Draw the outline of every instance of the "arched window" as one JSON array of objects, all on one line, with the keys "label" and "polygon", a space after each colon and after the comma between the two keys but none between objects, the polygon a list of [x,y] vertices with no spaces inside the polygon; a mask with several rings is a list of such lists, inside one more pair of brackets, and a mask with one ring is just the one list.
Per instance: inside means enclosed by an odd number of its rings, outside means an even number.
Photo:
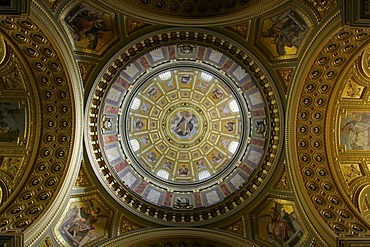
[{"label": "arched window", "polygon": [[141,100],[135,97],[133,100],[131,107],[132,110],[137,110],[139,107],[141,103]]},{"label": "arched window", "polygon": [[163,81],[165,81],[171,78],[171,72],[169,71],[165,71],[167,72],[164,72],[160,74],[159,75],[160,79]]},{"label": "arched window", "polygon": [[204,81],[208,82],[212,80],[213,76],[210,74],[205,72],[201,72],[200,78]]},{"label": "arched window", "polygon": [[210,172],[207,170],[203,170],[205,171],[201,171],[198,175],[199,180],[202,180],[207,178],[211,176]]},{"label": "arched window", "polygon": [[234,141],[233,141],[231,142],[230,143],[228,149],[230,153],[234,154],[236,151],[238,146],[238,142]]},{"label": "arched window", "polygon": [[229,104],[229,106],[232,112],[239,112],[239,107],[236,101],[237,100],[232,100]]},{"label": "arched window", "polygon": [[134,152],[135,152],[140,149],[140,145],[138,141],[135,139],[131,139],[130,142],[132,148]]},{"label": "arched window", "polygon": [[168,172],[165,170],[161,170],[163,169],[159,170],[158,169],[157,176],[167,180],[169,177],[169,172]]}]

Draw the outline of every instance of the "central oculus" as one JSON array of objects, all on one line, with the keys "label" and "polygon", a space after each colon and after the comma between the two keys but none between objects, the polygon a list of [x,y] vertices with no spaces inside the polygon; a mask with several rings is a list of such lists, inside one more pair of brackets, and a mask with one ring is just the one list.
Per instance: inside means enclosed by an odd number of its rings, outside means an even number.
[{"label": "central oculus", "polygon": [[215,71],[194,67],[177,67],[150,74],[144,79],[136,84],[131,92],[130,102],[127,108],[121,110],[127,115],[126,134],[133,160],[144,170],[158,179],[178,183],[189,183],[206,180],[221,172],[229,166],[238,152],[239,144],[242,138],[243,128],[242,113],[239,106],[239,102],[237,94],[229,84],[221,78],[222,75]]}]

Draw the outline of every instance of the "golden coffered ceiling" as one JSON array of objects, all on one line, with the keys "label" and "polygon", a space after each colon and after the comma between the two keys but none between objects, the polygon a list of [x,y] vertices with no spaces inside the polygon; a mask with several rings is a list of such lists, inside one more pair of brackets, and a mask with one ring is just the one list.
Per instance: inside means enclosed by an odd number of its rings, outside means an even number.
[{"label": "golden coffered ceiling", "polygon": [[0,243],[28,246],[265,246],[348,246],[370,244],[370,143],[369,85],[370,81],[370,33],[367,1],[304,0],[278,1],[172,1],[165,0],[104,1],[4,1],[0,8]]}]

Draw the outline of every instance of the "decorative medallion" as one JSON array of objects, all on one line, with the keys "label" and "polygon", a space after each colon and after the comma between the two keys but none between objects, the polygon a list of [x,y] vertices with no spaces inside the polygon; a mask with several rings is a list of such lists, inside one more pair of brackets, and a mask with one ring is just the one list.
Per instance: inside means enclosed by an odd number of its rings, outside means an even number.
[{"label": "decorative medallion", "polygon": [[358,198],[358,206],[359,210],[363,217],[365,221],[370,222],[370,185],[368,184],[361,189]]}]

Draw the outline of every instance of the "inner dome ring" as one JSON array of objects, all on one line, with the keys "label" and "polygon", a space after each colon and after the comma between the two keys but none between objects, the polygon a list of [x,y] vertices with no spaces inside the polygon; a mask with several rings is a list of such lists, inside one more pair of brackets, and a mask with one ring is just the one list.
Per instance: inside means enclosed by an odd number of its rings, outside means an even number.
[{"label": "inner dome ring", "polygon": [[246,146],[241,144],[248,128],[243,126],[247,121],[247,114],[243,112],[237,90],[232,87],[232,82],[228,82],[226,77],[212,68],[208,65],[195,66],[185,62],[180,62],[173,66],[167,66],[161,69],[155,70],[137,81],[124,104],[122,115],[126,116],[129,123],[126,128],[121,130],[129,145],[129,156],[131,160],[139,165],[138,173],[144,172],[145,176],[151,177],[163,184],[177,184],[177,187],[184,187],[189,188],[189,184],[203,183],[214,177],[219,176],[230,169],[236,157],[242,153]]}]

